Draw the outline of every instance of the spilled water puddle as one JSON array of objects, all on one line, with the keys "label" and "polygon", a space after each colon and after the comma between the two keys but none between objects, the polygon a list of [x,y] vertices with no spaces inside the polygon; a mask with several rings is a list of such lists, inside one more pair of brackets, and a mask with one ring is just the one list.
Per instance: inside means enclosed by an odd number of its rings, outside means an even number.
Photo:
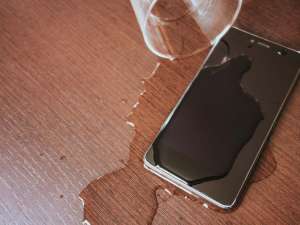
[{"label": "spilled water puddle", "polygon": [[[235,213],[221,213],[209,204],[190,196],[166,182],[144,169],[143,164],[143,156],[159,130],[161,125],[178,100],[182,93],[201,65],[207,52],[178,61],[163,61],[158,63],[151,75],[145,79],[141,80],[144,85],[144,91],[141,92],[138,102],[133,105],[132,112],[124,119],[135,133],[132,141],[129,147],[129,158],[124,167],[91,182],[80,194],[84,204],[84,222],[92,224],[191,224],[196,222],[202,224],[214,223],[221,219],[230,220],[230,218],[238,217],[245,210],[242,203],[235,211]],[[251,182],[258,182],[263,180],[270,176],[276,169],[276,161],[270,149],[266,149],[264,156],[261,159],[257,170],[252,178]]]}]

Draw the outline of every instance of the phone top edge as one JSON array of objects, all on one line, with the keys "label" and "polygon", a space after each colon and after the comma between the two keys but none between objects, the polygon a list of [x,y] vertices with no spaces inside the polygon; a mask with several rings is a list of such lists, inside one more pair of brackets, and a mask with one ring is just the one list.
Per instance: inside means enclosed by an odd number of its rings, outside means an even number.
[{"label": "phone top edge", "polygon": [[300,54],[300,50],[297,50],[284,45],[274,41],[268,39],[258,35],[252,33],[241,28],[234,26],[232,26],[232,28],[238,30],[247,34],[263,40],[265,41],[273,44],[286,49],[298,54]]}]

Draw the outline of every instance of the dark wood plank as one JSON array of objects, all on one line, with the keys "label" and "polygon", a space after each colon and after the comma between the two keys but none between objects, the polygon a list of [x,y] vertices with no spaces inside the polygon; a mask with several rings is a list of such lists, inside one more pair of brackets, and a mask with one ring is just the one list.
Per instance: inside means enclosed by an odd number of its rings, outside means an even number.
[{"label": "dark wood plank", "polygon": [[[250,186],[240,206],[231,213],[223,213],[203,206],[203,202],[194,199],[159,179],[144,169],[142,159],[144,152],[155,136],[164,120],[198,69],[207,52],[176,62],[160,61],[146,49],[129,2],[125,1],[74,0],[64,1],[11,0],[0,2],[0,153],[0,224],[79,224],[86,219],[92,224],[295,224],[300,222],[299,204],[300,200],[300,153],[300,88],[297,86],[282,117]],[[296,49],[300,48],[300,3],[296,0],[245,0],[244,7],[235,25]]]}]

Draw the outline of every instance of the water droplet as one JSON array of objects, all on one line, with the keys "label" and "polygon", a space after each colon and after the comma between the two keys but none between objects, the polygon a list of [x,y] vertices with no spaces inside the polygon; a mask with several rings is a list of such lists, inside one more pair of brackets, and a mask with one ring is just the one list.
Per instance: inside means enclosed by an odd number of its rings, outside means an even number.
[{"label": "water droplet", "polygon": [[207,209],[209,208],[208,204],[207,203],[203,203],[203,207]]},{"label": "water droplet", "polygon": [[135,127],[135,124],[129,121],[126,121],[126,124],[133,128]]},{"label": "water droplet", "polygon": [[121,98],[121,102],[124,104],[127,104],[128,100],[123,98],[122,100]]}]

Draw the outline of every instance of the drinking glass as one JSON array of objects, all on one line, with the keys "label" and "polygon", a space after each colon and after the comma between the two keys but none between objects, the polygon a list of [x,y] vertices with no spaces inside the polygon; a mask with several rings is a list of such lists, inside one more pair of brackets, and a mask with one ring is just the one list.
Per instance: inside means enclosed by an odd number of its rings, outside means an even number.
[{"label": "drinking glass", "polygon": [[146,44],[151,51],[158,56],[172,60],[176,58],[180,58],[192,55],[208,48],[216,44],[232,25],[236,19],[241,8],[242,0],[130,0],[136,16]]}]

